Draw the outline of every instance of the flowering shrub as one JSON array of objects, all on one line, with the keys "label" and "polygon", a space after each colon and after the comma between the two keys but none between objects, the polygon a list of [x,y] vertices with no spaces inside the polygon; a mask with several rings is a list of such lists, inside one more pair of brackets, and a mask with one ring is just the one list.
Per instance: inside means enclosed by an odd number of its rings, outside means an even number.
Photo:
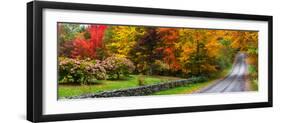
[{"label": "flowering shrub", "polygon": [[62,83],[68,83],[66,82],[75,83],[86,84],[90,82],[95,78],[99,80],[102,79],[106,79],[106,71],[99,61],[95,61],[96,63],[88,59],[84,60],[73,59],[61,57],[59,59],[59,82]]},{"label": "flowering shrub", "polygon": [[[88,77],[86,76],[90,73],[85,70],[89,68],[90,67],[86,65],[88,64],[83,64],[83,66],[81,61],[76,59],[72,59],[61,57],[59,59],[59,82],[62,83],[70,82],[73,83],[81,83],[85,82]],[[83,69],[84,68],[86,69]]]},{"label": "flowering shrub", "polygon": [[131,73],[135,70],[135,66],[134,66],[133,62],[128,59],[121,57],[112,56],[107,58],[102,62],[105,69],[106,69],[107,73],[111,79],[115,78],[115,75],[117,75],[117,79],[119,79],[121,74],[125,76],[129,74],[130,73]]},{"label": "flowering shrub", "polygon": [[117,75],[117,79],[119,79],[121,74],[126,76],[128,74],[133,72],[135,68],[134,64],[129,60],[125,58],[121,58],[113,56],[109,57],[103,61],[97,60],[94,61],[89,59],[80,60],[78,59],[74,59],[62,57],[59,58],[59,83],[73,83],[86,84],[92,81],[93,79],[102,80],[106,79],[109,75],[110,78],[115,78],[115,75]]},{"label": "flowering shrub", "polygon": [[101,61],[97,60],[96,59],[95,64],[92,64],[91,69],[91,71],[94,77],[98,80],[105,80],[107,78],[106,69],[105,70],[104,66]]}]

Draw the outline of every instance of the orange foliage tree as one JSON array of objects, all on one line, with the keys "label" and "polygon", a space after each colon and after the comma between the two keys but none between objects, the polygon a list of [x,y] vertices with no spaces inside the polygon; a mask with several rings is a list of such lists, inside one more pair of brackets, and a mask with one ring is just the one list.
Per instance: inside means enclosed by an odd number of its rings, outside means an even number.
[{"label": "orange foliage tree", "polygon": [[175,28],[158,28],[157,31],[158,36],[159,36],[162,43],[160,44],[159,44],[162,49],[163,47],[163,61],[167,64],[168,64],[172,71],[176,71],[180,69],[180,64],[178,62],[177,57],[178,57],[176,53],[178,52],[178,51],[175,45],[178,41],[179,37],[179,29]]}]

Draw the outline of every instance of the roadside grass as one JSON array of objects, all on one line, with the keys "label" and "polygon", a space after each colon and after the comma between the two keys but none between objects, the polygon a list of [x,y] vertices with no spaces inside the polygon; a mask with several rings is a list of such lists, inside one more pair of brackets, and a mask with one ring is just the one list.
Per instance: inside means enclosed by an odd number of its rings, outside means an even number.
[{"label": "roadside grass", "polygon": [[251,91],[258,91],[258,80],[254,79],[256,80],[252,80],[251,82],[251,86],[249,87],[251,87]]},{"label": "roadside grass", "polygon": [[249,77],[247,79],[250,85],[249,88],[250,91],[258,91],[258,74],[256,68],[250,65],[248,65],[248,72],[249,72],[247,77]]},{"label": "roadside grass", "polygon": [[178,94],[187,94],[192,93],[199,90],[200,89],[207,86],[208,85],[209,85],[213,82],[211,81],[207,81],[205,82],[195,83],[189,84],[185,86],[181,87],[177,87],[172,89],[161,91],[155,93],[152,95],[163,95]]},{"label": "roadside grass", "polygon": [[158,83],[167,82],[170,80],[175,80],[184,79],[182,78],[177,77],[161,76],[157,76],[137,75],[131,75],[128,77],[124,78],[120,80],[96,80],[95,83],[93,83],[89,85],[72,85],[60,84],[58,87],[58,94],[59,98],[65,97],[82,95],[83,94],[96,93],[100,92],[113,90],[118,89],[124,89],[128,88],[135,87],[139,86],[138,79],[139,76],[142,76],[144,79],[144,85],[149,85]]},{"label": "roadside grass", "polygon": [[211,78],[207,81],[198,83],[192,83],[182,87],[178,87],[167,90],[165,90],[153,93],[153,95],[162,95],[179,94],[190,94],[200,90],[203,88],[208,86],[214,83],[215,81],[216,80],[222,77],[225,77],[230,71],[232,67],[233,66],[231,66],[226,69],[222,71],[222,72]]}]

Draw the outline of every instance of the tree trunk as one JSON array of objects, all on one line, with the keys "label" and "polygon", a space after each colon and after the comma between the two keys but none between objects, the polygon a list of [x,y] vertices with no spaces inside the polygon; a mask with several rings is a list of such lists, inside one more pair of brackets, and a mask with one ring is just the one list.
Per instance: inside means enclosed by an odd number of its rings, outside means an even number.
[{"label": "tree trunk", "polygon": [[199,76],[200,72],[200,66],[199,59],[200,61],[199,55],[200,51],[199,47],[200,49],[199,44],[199,40],[197,40],[196,43],[197,47],[196,48],[196,64],[197,70],[196,71],[196,75]]},{"label": "tree trunk", "polygon": [[117,73],[117,77],[118,81],[120,79],[120,75],[118,71]]}]

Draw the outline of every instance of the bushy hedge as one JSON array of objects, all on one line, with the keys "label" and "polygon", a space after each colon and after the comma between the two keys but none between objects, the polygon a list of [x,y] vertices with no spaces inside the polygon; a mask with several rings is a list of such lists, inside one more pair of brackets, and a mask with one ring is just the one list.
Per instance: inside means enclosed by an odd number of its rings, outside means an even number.
[{"label": "bushy hedge", "polygon": [[62,83],[74,83],[87,84],[87,83],[92,81],[94,78],[99,79],[105,79],[106,77],[106,71],[99,61],[92,61],[88,59],[84,60],[73,59],[62,57],[60,57],[59,60],[59,82]]},{"label": "bushy hedge", "polygon": [[133,62],[128,59],[120,57],[112,56],[107,58],[103,61],[103,65],[107,71],[107,75],[108,74],[110,79],[119,79],[120,77],[120,75],[124,75],[124,76],[128,75],[128,74],[133,72],[135,70],[135,66],[134,66]]},{"label": "bushy hedge", "polygon": [[90,70],[92,71],[90,71],[94,77],[98,80],[103,80],[107,78],[106,70],[102,62],[98,60],[96,60],[93,65],[93,62],[91,63],[92,65]]},{"label": "bushy hedge", "polygon": [[205,76],[198,76],[196,77],[191,77],[190,80],[191,80],[195,83],[198,83],[205,82],[209,79]]},{"label": "bushy hedge", "polygon": [[60,57],[59,60],[59,68],[58,66],[59,72],[59,83],[71,83],[86,84],[96,79],[99,80],[103,80],[109,78],[113,78],[115,74],[116,76],[117,74],[117,79],[119,79],[120,75],[128,75],[128,74],[133,72],[135,68],[134,64],[129,60],[125,58],[121,58],[113,56],[109,57],[103,61],[86,59],[82,60],[78,59],[73,59],[64,57]]}]

